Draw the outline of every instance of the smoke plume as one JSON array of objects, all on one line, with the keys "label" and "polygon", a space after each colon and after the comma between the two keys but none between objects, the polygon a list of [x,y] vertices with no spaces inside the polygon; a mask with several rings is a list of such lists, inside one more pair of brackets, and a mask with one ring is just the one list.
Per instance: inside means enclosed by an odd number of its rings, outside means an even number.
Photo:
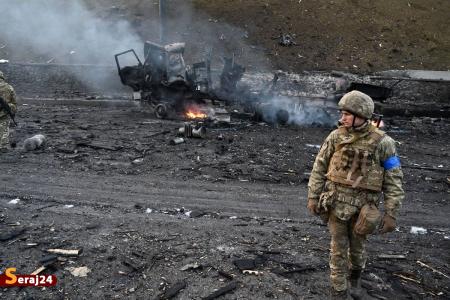
[{"label": "smoke plume", "polygon": [[[10,51],[23,52],[28,59],[33,62],[80,63],[113,64],[114,60],[113,54],[132,48],[142,49],[143,43],[136,33],[134,33],[129,23],[124,20],[107,21],[106,19],[97,17],[93,12],[89,11],[84,2],[77,0],[44,0],[20,1],[0,0],[0,6],[3,12],[0,21],[1,29],[0,40],[9,47]],[[13,45],[13,51],[9,45]]]},{"label": "smoke plume", "polygon": [[314,100],[303,97],[294,97],[276,96],[268,100],[268,105],[260,111],[264,120],[270,123],[283,123],[301,126],[316,126],[331,127],[335,125],[336,116],[333,116],[332,109],[328,110],[322,105],[316,105]]}]

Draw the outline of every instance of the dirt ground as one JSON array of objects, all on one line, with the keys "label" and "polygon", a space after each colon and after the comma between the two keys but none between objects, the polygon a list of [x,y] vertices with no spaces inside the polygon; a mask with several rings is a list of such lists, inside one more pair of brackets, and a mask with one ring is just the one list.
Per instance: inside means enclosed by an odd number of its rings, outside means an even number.
[{"label": "dirt ground", "polygon": [[[17,267],[17,273],[28,274],[45,264],[47,274],[54,274],[58,280],[57,286],[48,288],[6,288],[0,290],[1,299],[215,299],[327,299],[329,287],[329,233],[320,220],[309,215],[306,209],[307,182],[315,156],[330,128],[271,125],[255,122],[235,113],[227,125],[209,125],[204,139],[187,138],[183,144],[170,145],[184,121],[156,119],[151,111],[132,101],[71,99],[45,100],[42,95],[19,95],[18,126],[12,128],[11,138],[18,146],[0,156],[0,268]],[[359,73],[390,69],[450,69],[450,33],[450,2],[425,0],[373,1],[297,1],[252,0],[196,1],[167,0],[170,18],[168,41],[187,41],[186,59],[190,64],[212,46],[216,56],[236,54],[238,61],[252,71],[344,70]],[[393,117],[385,118],[387,133],[396,140],[404,171],[406,197],[398,221],[398,230],[390,234],[370,236],[367,250],[369,258],[363,277],[363,286],[368,299],[448,299],[450,295],[450,204],[449,118]],[[128,19],[143,40],[155,40],[159,37],[155,25],[157,1],[86,0],[87,6],[98,17],[109,22]],[[55,47],[50,54],[36,53],[25,41],[5,42],[0,32],[0,58],[13,62],[68,63]],[[448,97],[417,103],[425,90],[409,90],[409,99],[395,97],[396,106],[448,106]],[[46,144],[42,149],[23,151],[23,140],[37,134],[46,135]],[[51,256],[46,250],[51,248],[82,249],[78,256]],[[296,44],[281,46],[278,40],[281,34],[289,34]],[[75,276],[72,272],[82,266],[90,270],[86,277]],[[104,63],[100,61],[69,61],[73,63]],[[397,88],[408,89],[400,83]]]},{"label": "dirt ground", "polygon": [[[38,299],[57,299],[164,298],[164,292],[181,283],[184,287],[174,299],[203,299],[218,289],[230,285],[235,288],[220,299],[325,299],[328,291],[328,229],[306,211],[306,183],[317,148],[330,129],[281,126],[276,127],[237,118],[229,126],[209,128],[206,139],[190,139],[179,145],[169,145],[183,122],[156,119],[135,105],[121,103],[105,105],[84,101],[68,101],[65,106],[51,101],[23,100],[13,138],[19,143],[16,149],[0,156],[1,171],[1,267],[14,266],[23,273],[29,273],[38,268],[49,254],[44,251],[50,248],[83,249],[78,257],[62,257],[45,271],[58,276],[58,286],[51,288],[11,288],[0,291],[1,298]],[[362,284],[374,299],[414,299],[449,298],[450,238],[448,194],[450,160],[448,153],[450,123],[445,119],[414,118],[388,121],[388,132],[397,140],[405,174],[406,199],[400,215],[398,231],[387,235],[370,237],[368,250],[369,260]],[[21,148],[23,139],[37,133],[46,134],[47,143],[44,149],[26,152]],[[233,262],[247,258],[248,268],[258,271],[259,275],[243,274]],[[74,277],[69,268],[87,266],[90,271],[87,277]],[[425,227],[427,234],[411,234],[412,226]],[[383,259],[384,254],[404,256],[399,259]],[[22,229],[18,236],[6,236]],[[436,269],[439,273],[423,266],[419,262]],[[17,205],[10,202],[19,198]]]},{"label": "dirt ground", "polygon": [[[327,0],[305,1],[293,0],[245,0],[208,1],[202,0],[165,0],[168,13],[166,42],[187,42],[186,55],[188,61],[193,62],[204,56],[207,49],[212,48],[215,57],[235,55],[239,62],[244,63],[248,69],[259,71],[263,68],[297,72],[304,70],[343,70],[362,73],[391,69],[415,69],[450,70],[450,17],[450,2],[443,0],[400,0],[396,1],[344,0],[331,1]],[[128,0],[80,0],[101,24],[111,24],[125,20],[142,40],[159,41],[158,1]],[[22,61],[41,63],[101,63],[114,64],[111,54],[100,45],[102,55],[90,59],[76,60],[78,55],[69,55],[64,45],[70,41],[71,33],[82,28],[81,24],[69,29],[54,46],[51,41],[38,51],[30,38],[18,41],[5,40],[4,33],[0,33],[0,59],[8,59],[12,62]],[[289,35],[293,43],[288,47],[279,44],[281,35]],[[82,51],[93,51],[89,46],[79,47],[74,43],[78,54],[83,58]],[[124,43],[122,51],[134,47],[139,48],[143,46]],[[22,26],[27,21],[13,20],[19,24],[5,24],[5,26]],[[74,26],[70,23],[62,26]],[[6,2],[3,7],[9,8]]]},{"label": "dirt ground", "polygon": [[[280,1],[273,0],[263,1],[248,1],[232,0],[216,2],[199,0],[195,2],[197,8],[216,18],[221,22],[228,22],[247,31],[249,43],[260,46],[268,56],[274,68],[297,72],[301,70],[350,70],[354,72],[371,72],[386,69],[432,69],[447,70],[450,66],[448,53],[450,45],[449,34],[449,23],[450,3],[446,1],[402,1],[338,0],[300,1],[296,0]],[[290,47],[284,47],[279,44],[277,37],[283,34],[290,34],[296,44]]]}]

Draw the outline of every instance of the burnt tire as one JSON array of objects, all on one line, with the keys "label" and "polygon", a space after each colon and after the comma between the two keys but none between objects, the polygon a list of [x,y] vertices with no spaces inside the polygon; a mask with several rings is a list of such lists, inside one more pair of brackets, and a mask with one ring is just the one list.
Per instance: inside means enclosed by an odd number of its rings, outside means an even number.
[{"label": "burnt tire", "polygon": [[155,110],[155,116],[160,119],[165,119],[167,117],[168,113],[167,106],[163,104],[159,104],[155,107],[154,112]]},{"label": "burnt tire", "polygon": [[288,123],[289,119],[289,113],[288,111],[284,109],[281,109],[277,111],[276,116],[276,120],[278,124],[282,125],[286,125]]}]

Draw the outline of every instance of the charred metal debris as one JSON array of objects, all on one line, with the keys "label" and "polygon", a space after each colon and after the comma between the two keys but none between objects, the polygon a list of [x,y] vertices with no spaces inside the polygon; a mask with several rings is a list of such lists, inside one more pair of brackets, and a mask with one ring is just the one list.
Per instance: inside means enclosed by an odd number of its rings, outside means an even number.
[{"label": "charred metal debris", "polygon": [[[134,99],[143,101],[154,109],[157,118],[172,118],[176,115],[185,114],[187,118],[198,119],[205,119],[208,105],[219,106],[231,101],[227,96],[235,92],[237,83],[243,75],[245,68],[235,62],[234,58],[224,58],[224,67],[220,75],[220,84],[218,88],[213,87],[211,65],[211,51],[204,61],[195,63],[191,65],[186,64],[183,56],[185,49],[185,43],[175,43],[163,46],[149,41],[144,44],[144,62],[140,60],[135,51],[131,49],[115,55],[116,63],[121,81],[125,85],[130,86],[134,92]],[[137,62],[135,65],[122,67],[120,61],[121,56],[132,53]]]},{"label": "charred metal debris", "polygon": [[[133,100],[139,100],[145,106],[149,106],[158,118],[179,119],[191,122],[192,128],[186,127],[183,133],[184,137],[204,137],[204,129],[197,133],[199,127],[203,128],[212,122],[229,124],[231,114],[239,118],[244,118],[259,122],[266,122],[272,124],[291,124],[311,126],[317,125],[333,127],[335,118],[331,115],[337,108],[337,103],[345,93],[357,89],[369,95],[378,103],[379,112],[383,112],[383,102],[393,96],[393,89],[402,78],[397,79],[386,86],[386,80],[379,85],[372,82],[358,80],[340,72],[332,72],[331,75],[335,81],[334,89],[325,89],[320,93],[311,92],[300,83],[294,88],[301,92],[293,95],[283,95],[282,91],[285,87],[286,73],[280,72],[275,73],[271,81],[257,91],[242,80],[246,77],[245,67],[237,63],[235,57],[223,58],[223,68],[220,72],[211,68],[211,50],[207,51],[206,58],[202,61],[187,65],[184,59],[185,43],[177,43],[162,45],[148,41],[144,45],[144,57],[142,61],[133,49],[116,54],[115,59],[121,83],[133,89]],[[292,41],[292,36],[282,35],[283,40]],[[125,60],[125,56],[132,57],[135,62],[130,64],[130,60]],[[297,122],[298,119],[306,123]]]}]

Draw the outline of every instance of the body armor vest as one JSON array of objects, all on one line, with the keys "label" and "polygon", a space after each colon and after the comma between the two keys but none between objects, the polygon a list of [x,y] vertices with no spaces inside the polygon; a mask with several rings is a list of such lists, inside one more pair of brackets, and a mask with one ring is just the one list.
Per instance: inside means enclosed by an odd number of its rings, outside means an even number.
[{"label": "body armor vest", "polygon": [[384,174],[384,169],[381,165],[379,159],[375,154],[375,151],[384,134],[384,132],[369,124],[369,130],[361,133],[356,132],[349,134],[346,128],[342,127],[338,129],[339,135],[338,141],[335,145],[335,151],[330,161],[327,174],[326,175],[328,180],[340,184],[356,189],[363,189],[372,191],[381,192]]}]

